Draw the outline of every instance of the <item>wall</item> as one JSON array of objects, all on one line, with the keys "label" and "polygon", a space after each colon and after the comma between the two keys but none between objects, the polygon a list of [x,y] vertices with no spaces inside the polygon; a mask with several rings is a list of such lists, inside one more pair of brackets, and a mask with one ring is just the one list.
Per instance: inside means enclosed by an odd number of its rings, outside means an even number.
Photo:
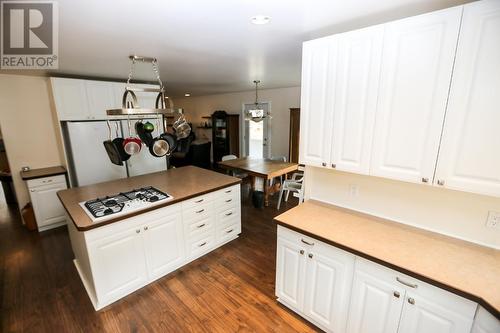
[{"label": "wall", "polygon": [[31,76],[11,75],[0,74],[0,124],[14,183],[19,204],[21,208],[30,201],[28,192],[25,183],[21,178],[19,173],[22,166],[29,166],[33,168],[47,167],[62,164],[61,150],[59,146],[60,141],[56,133],[56,124],[51,103],[48,78]]},{"label": "wall", "polygon": [[[259,101],[264,102],[271,102],[271,109],[272,119],[270,120],[271,132],[271,154],[275,156],[288,156],[289,116],[289,108],[300,107],[300,87],[291,87],[289,88],[269,89],[259,90]],[[242,105],[248,103],[253,103],[255,100],[255,91],[240,92],[174,99],[175,106],[185,108],[186,119],[193,122],[194,127],[198,126],[204,120],[200,117],[210,115],[216,110],[224,110],[229,113],[239,113],[241,118]],[[211,140],[211,131],[206,129],[194,129],[198,138],[206,137]],[[242,131],[240,122],[240,140],[243,141]],[[240,141],[240,150],[241,152],[244,145]]]},{"label": "wall", "polygon": [[[500,230],[488,228],[485,225],[489,210],[500,211],[500,198],[490,197],[424,185],[408,183],[380,178],[353,174],[315,167],[306,167],[306,198],[310,198],[363,212],[402,223],[411,225],[500,249]],[[358,194],[351,195],[350,185],[358,185]]]}]

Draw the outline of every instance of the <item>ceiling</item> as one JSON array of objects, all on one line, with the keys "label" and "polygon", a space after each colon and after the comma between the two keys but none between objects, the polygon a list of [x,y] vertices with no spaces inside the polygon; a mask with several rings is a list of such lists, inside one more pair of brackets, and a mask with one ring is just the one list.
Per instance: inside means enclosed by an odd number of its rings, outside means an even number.
[{"label": "ceiling", "polygon": [[[62,75],[114,79],[126,79],[129,69],[128,54],[135,54],[158,57],[162,77],[165,82],[168,94],[176,96],[190,91],[192,96],[253,89],[253,80],[260,79],[262,88],[272,88],[296,86],[300,84],[301,53],[301,42],[310,39],[414,15],[463,3],[468,0],[244,0],[120,0],[59,0],[59,70],[50,72],[30,71],[9,71],[9,73],[39,75]],[[140,80],[150,80],[154,78],[150,68],[142,63],[137,70]],[[271,16],[271,22],[266,25],[255,25],[250,23],[250,17],[261,14]]]}]

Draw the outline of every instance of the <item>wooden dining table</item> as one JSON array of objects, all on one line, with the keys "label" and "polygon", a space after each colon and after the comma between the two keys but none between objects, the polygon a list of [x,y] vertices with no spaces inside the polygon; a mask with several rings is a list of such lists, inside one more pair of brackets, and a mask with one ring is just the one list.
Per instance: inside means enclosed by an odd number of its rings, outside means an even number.
[{"label": "wooden dining table", "polygon": [[298,164],[273,160],[269,159],[250,157],[241,158],[218,162],[218,166],[227,170],[238,171],[248,174],[252,179],[252,190],[255,190],[256,186],[256,179],[262,179],[263,181],[264,202],[265,206],[269,206],[269,195],[279,191],[279,186],[276,184],[271,187],[271,179],[282,176],[294,171],[298,170]]}]

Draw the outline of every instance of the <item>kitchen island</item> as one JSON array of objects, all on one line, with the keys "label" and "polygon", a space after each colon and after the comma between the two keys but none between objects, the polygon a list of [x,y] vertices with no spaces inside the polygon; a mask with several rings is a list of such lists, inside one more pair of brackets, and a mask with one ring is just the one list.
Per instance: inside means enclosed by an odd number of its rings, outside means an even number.
[{"label": "kitchen island", "polygon": [[[241,231],[240,179],[192,166],[189,166],[155,173],[60,191],[58,195],[68,215],[68,229],[75,258],[74,263],[95,309],[100,309],[228,242],[238,237]],[[83,203],[88,202],[110,200],[108,196],[118,194],[122,195],[134,189],[143,189],[151,186],[167,196],[167,200],[159,200],[146,207],[137,206],[135,202],[132,210],[95,219],[84,209]]]}]

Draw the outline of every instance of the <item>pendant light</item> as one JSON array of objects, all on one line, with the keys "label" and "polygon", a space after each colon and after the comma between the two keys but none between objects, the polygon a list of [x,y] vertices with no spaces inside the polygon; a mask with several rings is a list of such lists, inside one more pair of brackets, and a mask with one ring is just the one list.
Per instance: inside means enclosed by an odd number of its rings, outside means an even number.
[{"label": "pendant light", "polygon": [[265,118],[272,119],[271,115],[264,110],[261,103],[259,103],[258,96],[258,85],[260,82],[260,80],[254,80],[255,88],[255,100],[254,107],[251,109],[246,111],[245,118],[245,120],[253,121],[255,122],[259,122],[263,120]]}]

